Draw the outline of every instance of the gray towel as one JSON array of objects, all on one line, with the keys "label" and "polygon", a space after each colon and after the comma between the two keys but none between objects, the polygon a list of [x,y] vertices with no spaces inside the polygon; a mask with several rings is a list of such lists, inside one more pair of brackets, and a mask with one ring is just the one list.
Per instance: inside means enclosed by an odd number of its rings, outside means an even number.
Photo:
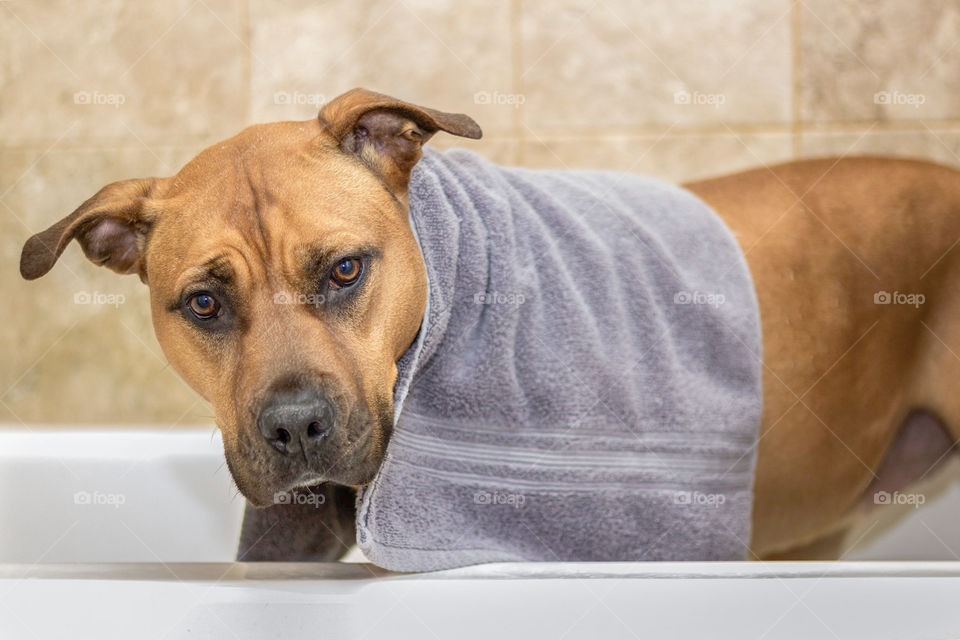
[{"label": "gray towel", "polygon": [[395,428],[379,473],[358,498],[357,538],[361,550],[377,565],[399,571],[433,570],[496,561],[744,560],[750,535],[754,449],[761,414],[760,333],[757,303],[747,265],[731,233],[708,206],[684,189],[638,175],[594,171],[539,171],[499,167],[464,149],[441,153],[427,150],[410,179],[410,214],[426,264],[429,291],[427,313],[416,341],[400,361],[395,394]]}]

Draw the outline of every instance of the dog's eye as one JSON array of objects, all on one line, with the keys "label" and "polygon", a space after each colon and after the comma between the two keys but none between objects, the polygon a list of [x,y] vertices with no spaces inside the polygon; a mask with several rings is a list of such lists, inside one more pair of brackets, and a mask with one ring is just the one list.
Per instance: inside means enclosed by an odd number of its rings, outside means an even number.
[{"label": "dog's eye", "polygon": [[200,319],[205,320],[217,317],[220,313],[221,307],[218,301],[211,294],[204,292],[193,294],[188,300],[187,305],[193,314]]},{"label": "dog's eye", "polygon": [[359,278],[362,272],[362,262],[360,258],[345,258],[336,264],[331,275],[331,282],[338,287],[348,287],[355,283]]}]

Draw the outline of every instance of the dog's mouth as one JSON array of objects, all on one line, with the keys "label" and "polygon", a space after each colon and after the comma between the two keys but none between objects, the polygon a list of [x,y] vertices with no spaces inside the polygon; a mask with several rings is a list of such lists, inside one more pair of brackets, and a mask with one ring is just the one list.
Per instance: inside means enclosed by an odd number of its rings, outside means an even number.
[{"label": "dog's mouth", "polygon": [[227,465],[241,494],[256,507],[264,507],[286,503],[289,495],[296,490],[324,483],[330,483],[355,487],[366,485],[373,480],[383,459],[368,454],[358,456],[359,460],[348,460],[325,467],[318,465],[310,469],[292,468],[286,465],[277,465],[263,473],[248,473],[241,471],[249,462],[234,463],[228,454]]},{"label": "dog's mouth", "polygon": [[328,483],[357,487],[370,483],[375,477],[382,463],[392,426],[392,406],[390,411],[375,418],[368,417],[358,425],[333,430],[320,448],[310,451],[298,450],[295,455],[284,455],[262,439],[241,434],[260,435],[253,429],[242,430],[234,441],[223,439],[227,466],[240,493],[255,507],[264,507],[288,503],[290,494],[297,489]]}]

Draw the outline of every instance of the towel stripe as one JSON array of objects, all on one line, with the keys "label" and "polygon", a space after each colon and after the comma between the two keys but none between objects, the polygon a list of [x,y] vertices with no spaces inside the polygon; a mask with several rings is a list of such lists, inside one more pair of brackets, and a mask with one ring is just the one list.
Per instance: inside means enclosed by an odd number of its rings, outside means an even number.
[{"label": "towel stripe", "polygon": [[688,449],[684,451],[578,450],[561,449],[555,450],[531,449],[509,441],[495,445],[449,441],[428,435],[413,433],[409,430],[401,429],[395,433],[396,451],[402,447],[433,457],[449,460],[465,460],[495,464],[532,464],[546,468],[557,468],[586,467],[658,470],[726,471],[739,472],[750,466],[749,457],[744,449],[710,450],[697,453]]},{"label": "towel stripe", "polygon": [[697,427],[696,432],[686,433],[675,431],[652,431],[642,426],[634,432],[625,427],[609,431],[586,425],[579,427],[562,426],[555,429],[540,429],[526,425],[509,429],[492,425],[485,425],[454,419],[438,419],[420,414],[405,407],[400,419],[413,421],[439,431],[458,431],[475,435],[490,435],[515,437],[519,439],[525,438],[616,439],[620,440],[670,444],[685,448],[702,445],[727,447],[734,445],[752,446],[757,438],[753,435],[734,431],[714,430],[704,427]]},{"label": "towel stripe", "polygon": [[676,492],[693,490],[703,493],[718,492],[733,495],[750,493],[749,488],[745,488],[742,478],[730,476],[724,477],[725,481],[717,479],[711,482],[706,482],[701,478],[686,477],[682,480],[637,478],[617,481],[588,479],[578,476],[575,480],[567,481],[547,480],[540,478],[530,480],[500,475],[490,476],[439,469],[392,458],[391,464],[406,467],[412,475],[425,475],[433,478],[450,481],[473,488],[488,490],[495,488],[500,491],[513,490],[521,490],[533,495],[561,492],[568,493],[593,493],[599,490],[618,490],[631,493],[645,493],[653,491],[669,491]]}]

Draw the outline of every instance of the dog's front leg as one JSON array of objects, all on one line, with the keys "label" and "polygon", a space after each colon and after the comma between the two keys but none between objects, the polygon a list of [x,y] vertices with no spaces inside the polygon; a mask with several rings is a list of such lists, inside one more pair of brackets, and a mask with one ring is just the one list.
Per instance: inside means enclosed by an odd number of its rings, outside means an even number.
[{"label": "dog's front leg", "polygon": [[248,503],[245,512],[237,555],[237,561],[334,561],[343,556],[355,541],[355,491],[348,487],[326,483],[288,493],[289,500],[264,508],[256,508]]}]

